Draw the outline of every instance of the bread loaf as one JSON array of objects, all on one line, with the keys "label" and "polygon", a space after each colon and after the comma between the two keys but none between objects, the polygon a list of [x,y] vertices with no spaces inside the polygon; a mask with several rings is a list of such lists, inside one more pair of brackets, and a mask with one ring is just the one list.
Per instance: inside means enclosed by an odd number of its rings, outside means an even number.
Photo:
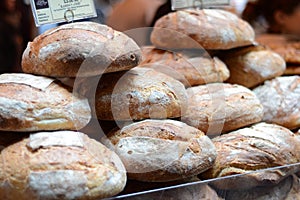
[{"label": "bread loaf", "polygon": [[224,177],[232,175],[241,175],[234,178],[217,181],[211,183],[216,187],[222,189],[248,189],[259,186],[269,186],[273,184],[277,184],[286,177],[300,170],[298,165],[283,167],[289,164],[294,164],[300,162],[300,136],[281,126],[273,124],[259,123],[251,127],[241,129],[214,138],[212,139],[217,151],[217,158],[214,166],[200,175],[202,179],[207,179],[220,177]]},{"label": "bread loaf", "polygon": [[137,44],[130,38],[126,35],[107,26],[93,22],[77,22],[59,26],[45,32],[36,37],[32,42],[29,42],[23,54],[22,61],[22,68],[25,73],[29,73],[54,77],[65,77],[88,76],[92,76],[110,72],[126,70],[137,66],[141,59],[141,52]]},{"label": "bread loaf", "polygon": [[173,77],[181,82],[187,87],[205,84],[215,82],[222,82],[229,78],[229,71],[226,66],[221,60],[216,57],[211,58],[209,55],[203,55],[199,52],[197,56],[189,55],[196,52],[190,51],[170,51],[162,50],[151,47],[142,47],[143,57],[143,62],[138,66],[152,68],[158,71],[166,74]]},{"label": "bread loaf", "polygon": [[69,88],[54,80],[54,79],[27,74],[17,73],[15,74],[4,74],[0,75],[0,130],[5,131],[28,131],[51,130],[58,130],[65,129],[78,130],[87,125],[91,117],[91,111],[87,99],[73,92]]},{"label": "bread loaf", "polygon": [[187,48],[222,49],[229,49],[237,47],[249,45],[254,43],[255,35],[253,28],[245,21],[234,14],[224,10],[216,9],[205,9],[201,10],[182,10],[165,15],[156,21],[154,28],[151,34],[151,42],[157,47],[170,48],[172,49]]},{"label": "bread loaf", "polygon": [[270,123],[275,123],[281,125],[290,129],[295,129],[300,127],[300,108],[299,104],[300,100],[300,76],[284,76],[282,77],[278,77],[269,81],[266,81],[263,85],[256,88],[253,91],[260,100],[263,106],[264,113],[263,120]]},{"label": "bread loaf", "polygon": [[215,149],[211,141],[204,133],[197,129],[189,126],[182,122],[173,120],[158,120],[151,119],[137,122],[136,122],[126,126],[119,130],[115,130],[108,134],[106,143],[111,143],[113,150],[119,155],[127,170],[128,178],[131,179],[148,182],[163,182],[177,180],[194,176],[212,167],[216,154]]},{"label": "bread loaf", "polygon": [[260,102],[254,93],[246,87],[225,83],[210,83],[210,84],[192,87],[187,89],[188,99],[188,109],[182,117],[182,121],[190,125],[199,129],[207,134],[211,134],[215,135],[237,129],[261,121],[263,114],[263,108]]},{"label": "bread loaf", "polygon": [[126,182],[126,172],[124,167],[118,156],[100,143],[79,132],[67,131],[59,131],[55,132],[40,132],[30,135],[30,137],[5,148],[1,152],[0,169],[0,199],[12,200],[59,199],[98,199],[112,196],[122,191]]},{"label": "bread loaf", "polygon": [[90,93],[89,88],[93,83],[97,83],[97,77],[87,79],[86,81],[81,84],[80,88],[82,88],[81,92],[85,93],[87,95],[95,98],[95,109],[98,119],[103,120],[138,120],[150,118],[175,118],[180,117],[185,110],[187,97],[184,85],[178,81],[164,74],[148,68],[139,68],[139,67],[130,70],[124,74],[123,72],[106,74],[102,76],[99,82],[95,97],[95,93]]},{"label": "bread loaf", "polygon": [[261,46],[250,46],[246,47],[243,47],[223,52],[219,55],[221,59],[225,62],[230,72],[230,77],[226,82],[234,84],[239,84],[249,88],[252,88],[262,83],[266,80],[274,78],[283,74],[286,68],[286,64],[284,59],[278,54],[271,50],[265,48]]}]

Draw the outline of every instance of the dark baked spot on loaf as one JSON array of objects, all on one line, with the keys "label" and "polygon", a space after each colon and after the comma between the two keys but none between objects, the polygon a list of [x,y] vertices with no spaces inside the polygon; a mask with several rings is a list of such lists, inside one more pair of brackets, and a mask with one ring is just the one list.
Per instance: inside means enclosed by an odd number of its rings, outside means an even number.
[{"label": "dark baked spot on loaf", "polygon": [[28,122],[26,123],[18,118],[5,114],[5,116],[1,115],[0,116],[0,128],[4,130],[8,130],[12,129],[16,130],[20,128],[28,127],[30,125],[28,125],[29,123]]}]

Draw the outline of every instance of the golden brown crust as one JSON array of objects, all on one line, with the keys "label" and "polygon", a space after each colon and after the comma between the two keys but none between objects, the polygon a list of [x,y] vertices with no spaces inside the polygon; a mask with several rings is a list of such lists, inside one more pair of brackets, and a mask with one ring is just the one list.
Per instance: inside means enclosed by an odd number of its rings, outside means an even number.
[{"label": "golden brown crust", "polygon": [[104,146],[80,132],[62,131],[58,132],[41,132],[29,135],[30,137],[5,148],[1,153],[1,158],[0,162],[2,166],[0,176],[0,196],[7,200],[20,199],[97,199],[112,196],[120,192],[124,188],[126,181],[126,174],[125,169],[119,158],[114,153]]},{"label": "golden brown crust", "polygon": [[[67,87],[49,78],[19,73],[21,74],[2,74],[0,77],[0,102],[1,108],[0,119],[0,130],[7,131],[28,131],[51,130],[58,130],[65,129],[78,130],[87,125],[91,117],[91,111],[87,99],[74,93]],[[27,82],[32,80],[32,84]],[[42,88],[40,86],[42,85],[46,85]]]},{"label": "golden brown crust", "polygon": [[284,59],[279,55],[273,51],[259,46],[251,46],[249,47],[242,47],[237,49],[231,50],[219,54],[220,57],[224,62],[227,66],[230,72],[230,77],[226,82],[234,84],[239,84],[249,88],[252,88],[262,83],[266,80],[274,78],[283,74],[286,68],[286,64]]},{"label": "golden brown crust", "polygon": [[249,189],[258,186],[265,186],[279,183],[284,178],[294,173],[299,170],[298,166],[271,169],[257,172],[254,171],[275,167],[279,167],[300,162],[300,137],[287,129],[281,126],[273,124],[260,123],[248,128],[239,129],[239,130],[213,138],[213,141],[217,149],[217,158],[213,167],[202,174],[201,175],[202,178],[208,178],[225,177],[231,175],[245,174],[243,176],[239,176],[234,178],[213,183],[216,187],[223,189]]},{"label": "golden brown crust", "polygon": [[182,118],[182,121],[201,130],[207,134],[214,134],[214,135],[234,130],[261,121],[263,114],[263,108],[260,102],[254,93],[247,88],[239,85],[235,85],[227,83],[211,83],[206,85],[192,87],[187,89],[188,97],[188,101],[189,101],[187,110]]},{"label": "golden brown crust", "polygon": [[254,89],[253,91],[260,100],[264,108],[264,112],[263,121],[271,123],[275,123],[281,125],[290,129],[295,129],[300,127],[300,109],[299,105],[300,99],[300,77],[295,75],[296,76],[286,76],[278,77],[269,81],[267,81],[262,85]]},{"label": "golden brown crust", "polygon": [[224,10],[214,9],[205,9],[201,10],[181,10],[164,16],[157,21],[154,26],[154,29],[151,34],[151,41],[155,46],[160,47],[176,49],[183,48],[193,48],[216,49],[229,49],[241,46],[245,46],[254,43],[254,39],[255,35],[252,27],[245,21],[237,17],[236,15]]},{"label": "golden brown crust", "polygon": [[[141,68],[137,67],[126,72],[121,72],[106,74],[103,75],[100,80],[96,91],[95,106],[97,117],[101,120],[138,120],[150,118],[173,118],[180,117],[186,106],[186,92],[183,84],[173,78],[149,68]],[[90,81],[95,82],[92,78],[88,78],[85,83],[81,84],[82,92],[88,94],[90,91],[83,91],[91,85]]]},{"label": "golden brown crust", "polygon": [[215,82],[222,82],[229,78],[229,71],[224,63],[216,57],[211,58],[208,54],[201,56],[199,52],[197,56],[189,56],[189,53],[196,53],[194,52],[187,52],[169,51],[157,49],[153,47],[147,46],[142,48],[143,56],[143,60],[139,66],[140,67],[149,67],[173,77],[183,83],[187,87],[205,84]]},{"label": "golden brown crust", "polygon": [[139,48],[135,42],[125,34],[114,30],[108,26],[92,22],[75,22],[77,23],[67,24],[53,28],[38,36],[31,42],[29,42],[27,47],[23,54],[22,63],[22,68],[24,72],[29,73],[54,77],[66,77],[87,76],[98,75],[104,73],[126,70],[137,66],[141,59],[141,53]]},{"label": "golden brown crust", "polygon": [[210,139],[202,132],[179,121],[171,120],[156,120],[150,119],[126,125],[120,130],[113,131],[108,134],[108,139],[112,144],[115,151],[121,158],[126,168],[128,174],[128,178],[141,181],[152,182],[161,182],[177,180],[194,176],[208,169],[213,165],[215,157],[215,151]]}]

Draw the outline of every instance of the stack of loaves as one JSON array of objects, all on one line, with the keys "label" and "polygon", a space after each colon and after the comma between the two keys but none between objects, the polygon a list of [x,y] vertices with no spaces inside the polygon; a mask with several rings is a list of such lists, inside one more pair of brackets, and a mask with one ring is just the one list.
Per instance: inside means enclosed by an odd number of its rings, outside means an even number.
[{"label": "stack of loaves", "polygon": [[[131,38],[106,26],[90,22],[83,22],[64,25],[50,30],[39,36],[29,43],[23,55],[22,64],[24,73],[0,75],[0,118],[1,142],[0,179],[0,199],[14,200],[19,199],[98,199],[116,195],[124,189],[127,179],[125,167],[117,155],[102,144],[79,131],[88,124],[91,119],[91,109],[87,99],[56,79],[61,78],[81,76],[88,76],[130,69],[138,64],[141,57],[140,49]],[[85,70],[80,70],[83,65]]]},{"label": "stack of loaves", "polygon": [[[189,190],[199,190],[213,199],[219,199],[218,195],[211,187],[223,190],[232,199],[236,199],[242,193],[252,194],[253,189],[275,191],[282,187],[286,188],[286,197],[291,195],[298,188],[296,172],[300,171],[298,166],[262,171],[271,167],[279,167],[300,162],[300,135],[291,131],[300,127],[299,113],[300,77],[281,77],[285,69],[285,62],[279,55],[261,46],[255,44],[255,36],[252,27],[232,13],[216,9],[204,9],[202,10],[181,10],[164,16],[157,21],[151,34],[153,46],[140,49],[131,38],[106,26],[90,22],[83,22],[68,24],[52,29],[37,37],[29,44],[23,55],[22,64],[24,74],[4,74],[0,76],[0,110],[0,128],[3,132],[2,145],[0,168],[0,199],[93,199],[109,197],[120,193],[124,188],[130,190],[135,181],[135,187],[150,183],[176,183],[215,178],[236,174],[245,174],[239,178],[212,182],[211,186],[204,185],[200,188],[194,187]],[[84,133],[93,118],[101,124],[114,124],[103,132],[105,133],[98,142]],[[64,78],[74,78],[71,87],[59,82]],[[170,192],[168,198],[181,198],[178,194]],[[91,126],[95,133],[103,130]],[[261,199],[266,198],[261,191]]]},{"label": "stack of loaves", "polygon": [[[223,190],[225,199],[240,199],[242,194],[249,199],[288,199],[295,194],[295,187],[299,191],[298,177],[294,175],[300,168],[296,163],[300,162],[299,133],[294,133],[300,126],[300,107],[299,103],[300,89],[299,76],[282,76],[286,68],[285,60],[275,52],[263,46],[257,44],[252,28],[246,23],[233,14],[222,10],[212,9],[204,10],[182,10],[165,15],[157,21],[151,35],[151,40],[154,47],[143,47],[144,59],[138,67],[153,68],[182,82],[186,87],[188,103],[185,110],[180,117],[181,121],[202,131],[207,135],[217,136],[212,139],[217,152],[217,157],[212,167],[199,175],[200,179],[207,179],[225,177],[232,175],[244,175],[213,182],[213,187]],[[283,185],[288,185],[282,193],[278,192]],[[207,54],[213,57],[209,62],[207,58]],[[282,167],[290,164],[295,164],[291,167]],[[270,194],[264,191],[274,191]],[[124,131],[123,135],[128,135]]]}]

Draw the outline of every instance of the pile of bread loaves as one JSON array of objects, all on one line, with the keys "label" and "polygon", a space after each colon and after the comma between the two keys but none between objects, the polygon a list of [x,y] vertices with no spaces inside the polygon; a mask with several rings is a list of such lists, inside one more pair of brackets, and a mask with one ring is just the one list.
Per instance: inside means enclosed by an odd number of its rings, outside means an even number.
[{"label": "pile of bread loaves", "polygon": [[[152,46],[139,47],[130,37],[107,26],[91,22],[80,22],[59,26],[40,35],[30,42],[23,54],[22,65],[24,73],[0,75],[0,128],[1,132],[0,189],[0,199],[99,199],[113,196],[122,192],[126,193],[174,184],[224,177],[205,185],[188,187],[186,191],[174,190],[165,193],[165,199],[241,199],[241,195],[246,199],[294,199],[300,190],[299,178],[296,173],[300,171],[300,133],[296,132],[300,126],[300,76],[283,76],[286,66],[284,59],[276,53],[256,43],[252,27],[232,13],[216,9],[197,10],[182,10],[165,15],[157,21],[151,34]],[[88,129],[102,136],[98,141],[90,137]],[[94,118],[100,124],[99,128],[90,124]],[[151,199],[163,198],[153,192]],[[102,128],[103,124],[109,124],[109,128]],[[233,174],[235,178],[225,178]]]}]

